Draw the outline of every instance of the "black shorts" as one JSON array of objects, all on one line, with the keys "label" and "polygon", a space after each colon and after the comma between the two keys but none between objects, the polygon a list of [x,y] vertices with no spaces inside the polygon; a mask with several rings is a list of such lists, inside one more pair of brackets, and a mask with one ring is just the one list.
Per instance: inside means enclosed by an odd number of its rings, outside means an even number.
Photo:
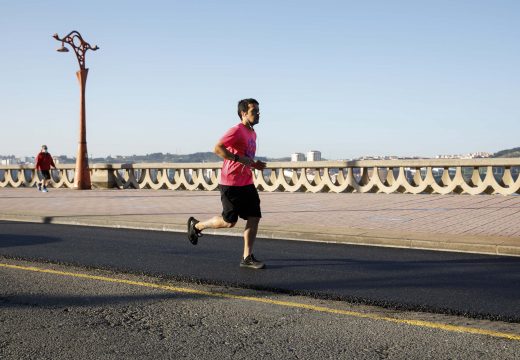
[{"label": "black shorts", "polygon": [[39,175],[40,179],[50,180],[51,179],[50,170],[38,170]]},{"label": "black shorts", "polygon": [[222,206],[223,206],[222,216],[225,221],[229,223],[236,223],[239,217],[246,220],[250,217],[256,217],[261,218],[260,200],[257,189],[254,184],[244,186],[229,186],[221,185],[219,186],[221,195]]}]

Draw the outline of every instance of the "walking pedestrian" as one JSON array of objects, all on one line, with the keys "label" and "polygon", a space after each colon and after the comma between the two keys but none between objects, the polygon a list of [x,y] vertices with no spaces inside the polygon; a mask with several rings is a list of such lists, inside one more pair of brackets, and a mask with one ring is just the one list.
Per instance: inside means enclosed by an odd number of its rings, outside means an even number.
[{"label": "walking pedestrian", "polygon": [[50,171],[51,167],[56,168],[55,164],[51,155],[48,151],[47,145],[42,145],[40,153],[36,156],[36,163],[35,167],[41,180],[37,182],[38,191],[48,192],[47,186],[51,178]]},{"label": "walking pedestrian", "polygon": [[240,267],[259,269],[264,268],[264,263],[256,259],[253,254],[253,247],[256,237],[261,216],[260,199],[254,183],[252,169],[263,170],[266,166],[265,162],[254,160],[256,149],[256,134],[253,126],[259,123],[260,114],[258,101],[251,98],[238,101],[238,115],[241,121],[225,133],[215,146],[214,152],[224,160],[222,168],[219,187],[221,195],[222,209],[222,214],[205,221],[200,222],[193,217],[189,218],[187,223],[188,239],[195,246],[204,229],[233,228],[236,224],[239,217],[246,220],[244,235],[244,245],[242,258],[240,262]]}]

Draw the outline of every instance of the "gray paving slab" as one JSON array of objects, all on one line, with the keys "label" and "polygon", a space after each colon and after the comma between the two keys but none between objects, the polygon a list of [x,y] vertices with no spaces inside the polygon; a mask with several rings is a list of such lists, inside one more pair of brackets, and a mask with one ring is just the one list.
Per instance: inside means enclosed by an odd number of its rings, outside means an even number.
[{"label": "gray paving slab", "polygon": [[[365,245],[384,246],[520,256],[520,196],[421,195],[397,194],[274,193],[261,192],[263,218],[260,226],[259,237],[334,242]],[[186,220],[190,215],[203,219],[219,214],[221,209],[219,192],[201,191],[135,190],[98,190],[82,191],[66,189],[51,189],[49,193],[41,193],[32,188],[2,188],[0,192],[0,220],[7,220],[146,229],[168,231],[185,231]],[[214,233],[241,235],[243,224],[239,223],[235,229],[211,231]]]}]

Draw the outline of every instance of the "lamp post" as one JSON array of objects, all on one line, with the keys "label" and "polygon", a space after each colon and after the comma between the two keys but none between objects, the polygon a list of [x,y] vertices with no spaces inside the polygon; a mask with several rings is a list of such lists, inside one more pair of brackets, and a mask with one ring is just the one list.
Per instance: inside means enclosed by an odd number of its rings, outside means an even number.
[{"label": "lamp post", "polygon": [[91,189],[90,171],[89,170],[86,137],[86,121],[85,94],[86,82],[89,68],[85,68],[85,55],[88,49],[95,51],[100,48],[97,46],[92,47],[89,43],[85,42],[79,32],[73,31],[61,39],[56,33],[52,36],[63,44],[56,50],[59,52],[70,52],[66,46],[65,48],[65,43],[69,44],[75,52],[80,68],[76,73],[80,86],[80,128],[78,149],[77,153],[74,180],[74,188],[80,190]]}]

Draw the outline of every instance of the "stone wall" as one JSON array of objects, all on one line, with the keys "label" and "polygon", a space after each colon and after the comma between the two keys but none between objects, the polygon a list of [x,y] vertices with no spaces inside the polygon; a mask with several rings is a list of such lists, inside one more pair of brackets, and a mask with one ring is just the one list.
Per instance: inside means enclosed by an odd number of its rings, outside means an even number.
[{"label": "stone wall", "polygon": [[[317,192],[403,193],[420,194],[496,194],[507,195],[520,194],[520,158],[512,159],[476,159],[462,160],[440,159],[418,160],[392,160],[293,162],[271,162],[263,172],[255,171],[255,184],[260,191]],[[128,164],[94,164],[90,166],[92,185],[96,188],[193,190],[217,190],[221,162],[214,163],[156,163]],[[13,165],[15,166],[0,166],[0,188],[11,187],[34,187],[38,178],[33,166]],[[50,185],[56,187],[73,188],[74,172],[74,164],[60,166],[51,172],[54,182]]]}]

